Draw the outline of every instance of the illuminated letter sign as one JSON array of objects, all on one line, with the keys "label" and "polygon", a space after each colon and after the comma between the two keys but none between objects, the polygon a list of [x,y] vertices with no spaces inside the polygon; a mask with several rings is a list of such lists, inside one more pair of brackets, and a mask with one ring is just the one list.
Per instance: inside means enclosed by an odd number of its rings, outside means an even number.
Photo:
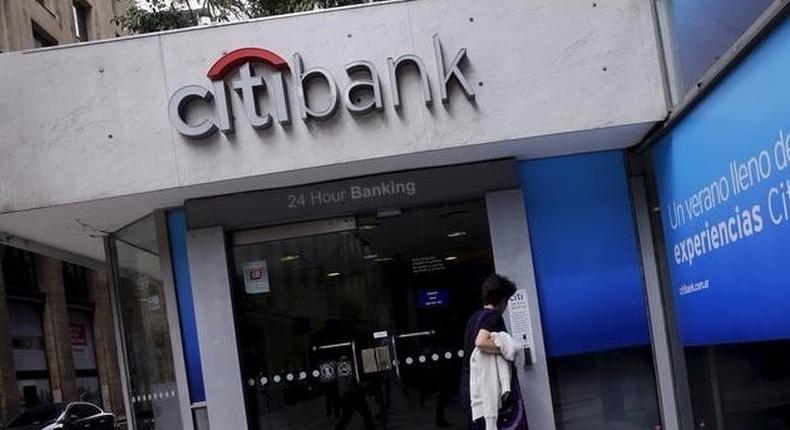
[{"label": "illuminated letter sign", "polygon": [[[350,81],[349,85],[341,92],[333,75],[326,69],[315,66],[306,69],[301,54],[293,53],[292,65],[273,51],[255,47],[246,47],[227,53],[214,63],[207,73],[212,89],[195,84],[182,87],[171,95],[168,110],[170,122],[179,133],[189,138],[200,139],[212,136],[218,130],[225,134],[234,133],[234,120],[230,97],[234,93],[241,99],[247,121],[251,127],[258,130],[271,128],[275,120],[282,126],[290,126],[292,113],[287,94],[285,73],[289,73],[296,97],[297,117],[306,122],[316,120],[325,121],[333,118],[341,105],[354,115],[363,115],[384,110],[381,80],[373,63],[365,60],[352,61],[343,68]],[[466,49],[459,49],[450,64],[445,62],[443,47],[438,35],[434,35],[433,40],[439,97],[443,104],[449,103],[448,86],[455,80],[469,101],[475,100],[475,94],[461,67],[463,62],[467,60]],[[433,99],[430,76],[422,58],[413,54],[406,54],[395,58],[387,58],[390,95],[393,110],[402,108],[398,74],[402,65],[415,66],[420,76],[422,95],[426,106],[431,106]],[[308,85],[315,80],[323,81],[328,89],[328,98],[320,102],[311,101],[308,96]],[[268,92],[274,106],[274,113],[265,112],[259,102],[259,94]],[[208,113],[190,116],[190,106],[200,103],[209,107]],[[276,72],[270,75],[259,74],[253,65],[257,63],[264,64]],[[226,84],[227,75],[235,71],[237,75]]]}]

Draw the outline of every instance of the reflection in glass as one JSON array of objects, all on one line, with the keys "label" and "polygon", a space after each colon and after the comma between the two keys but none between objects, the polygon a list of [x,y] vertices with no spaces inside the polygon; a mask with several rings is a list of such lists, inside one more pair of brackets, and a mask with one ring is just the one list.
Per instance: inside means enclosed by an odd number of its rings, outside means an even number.
[{"label": "reflection in glass", "polygon": [[740,429],[783,430],[790,428],[790,360],[790,341],[761,342],[701,347],[689,347],[685,349],[696,428],[709,430]]},{"label": "reflection in glass", "polygon": [[42,310],[38,304],[19,302],[14,301],[8,303],[11,342],[13,350],[14,361],[20,404],[25,407],[32,407],[52,402],[42,315]]},{"label": "reflection in glass", "polygon": [[97,366],[95,344],[92,323],[92,313],[78,310],[69,310],[69,319],[73,362],[76,376],[77,394],[78,400],[92,403],[99,406],[108,407],[102,401]]},{"label": "reflection in glass", "polygon": [[695,88],[696,84],[713,65],[732,48],[734,44],[742,35],[773,2],[773,0],[682,0],[668,2],[676,47],[677,66],[682,76],[682,85],[685,91]]},{"label": "reflection in glass", "polygon": [[624,156],[620,151],[598,153],[521,162],[523,188],[527,207],[533,255],[557,426],[557,430],[586,430],[655,429],[661,426],[655,380],[644,286],[627,178]]},{"label": "reflection in glass", "polygon": [[164,301],[163,287],[155,224],[151,215],[117,233],[115,244],[119,276],[117,292],[124,334],[130,385],[130,396],[136,428],[140,430],[165,430],[181,428],[181,419],[169,332],[168,317]]},{"label": "reflection in glass", "polygon": [[465,319],[480,306],[480,286],[482,279],[494,270],[484,202],[475,201],[462,204],[423,209],[403,210],[359,216],[347,228],[305,237],[289,237],[234,246],[234,253],[241,354],[251,428],[256,430],[305,429],[429,429],[450,426],[465,428],[458,394]]}]

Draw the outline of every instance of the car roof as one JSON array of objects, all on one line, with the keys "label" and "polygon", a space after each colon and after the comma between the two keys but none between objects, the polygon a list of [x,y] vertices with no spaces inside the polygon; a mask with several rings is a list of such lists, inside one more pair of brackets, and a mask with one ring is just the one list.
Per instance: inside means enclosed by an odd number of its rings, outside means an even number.
[{"label": "car roof", "polygon": [[102,408],[97,405],[94,404],[89,402],[79,401],[74,401],[76,402],[72,402],[68,403],[68,406],[82,405],[86,405],[94,407],[101,410]]}]

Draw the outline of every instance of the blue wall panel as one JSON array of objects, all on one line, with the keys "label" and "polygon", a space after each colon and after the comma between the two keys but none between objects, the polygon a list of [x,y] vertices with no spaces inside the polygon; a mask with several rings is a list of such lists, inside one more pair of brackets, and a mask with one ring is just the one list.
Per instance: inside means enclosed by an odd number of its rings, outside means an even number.
[{"label": "blue wall panel", "polygon": [[205,401],[205,392],[197,331],[186,241],[186,218],[184,209],[176,209],[167,212],[169,238],[170,244],[171,260],[174,276],[182,334],[182,338],[191,402],[193,403]]},{"label": "blue wall panel", "polygon": [[520,162],[519,171],[526,204],[547,349],[550,356],[564,356],[648,344],[649,338],[642,274],[624,159],[621,151],[582,155]]}]

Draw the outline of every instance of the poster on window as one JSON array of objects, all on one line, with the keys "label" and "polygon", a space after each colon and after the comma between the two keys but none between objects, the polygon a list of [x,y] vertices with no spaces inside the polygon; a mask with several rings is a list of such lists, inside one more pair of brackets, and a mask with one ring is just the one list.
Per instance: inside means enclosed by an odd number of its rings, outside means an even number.
[{"label": "poster on window", "polygon": [[93,339],[93,334],[90,320],[92,316],[88,313],[79,311],[70,311],[69,316],[70,322],[69,326],[70,332],[70,340],[75,370],[92,370],[96,369],[95,349]]},{"label": "poster on window", "polygon": [[790,313],[787,306],[790,301],[788,253],[790,241],[790,106],[778,94],[787,94],[790,89],[787,79],[787,48],[790,41],[790,25],[785,24],[773,34],[736,69],[671,132],[655,145],[652,153],[660,205],[655,209],[661,214],[675,306],[683,342],[687,347],[790,339]]},{"label": "poster on window", "polygon": [[270,292],[270,287],[267,263],[265,260],[260,260],[246,263],[242,265],[244,280],[245,292],[248,294],[261,294]]}]

